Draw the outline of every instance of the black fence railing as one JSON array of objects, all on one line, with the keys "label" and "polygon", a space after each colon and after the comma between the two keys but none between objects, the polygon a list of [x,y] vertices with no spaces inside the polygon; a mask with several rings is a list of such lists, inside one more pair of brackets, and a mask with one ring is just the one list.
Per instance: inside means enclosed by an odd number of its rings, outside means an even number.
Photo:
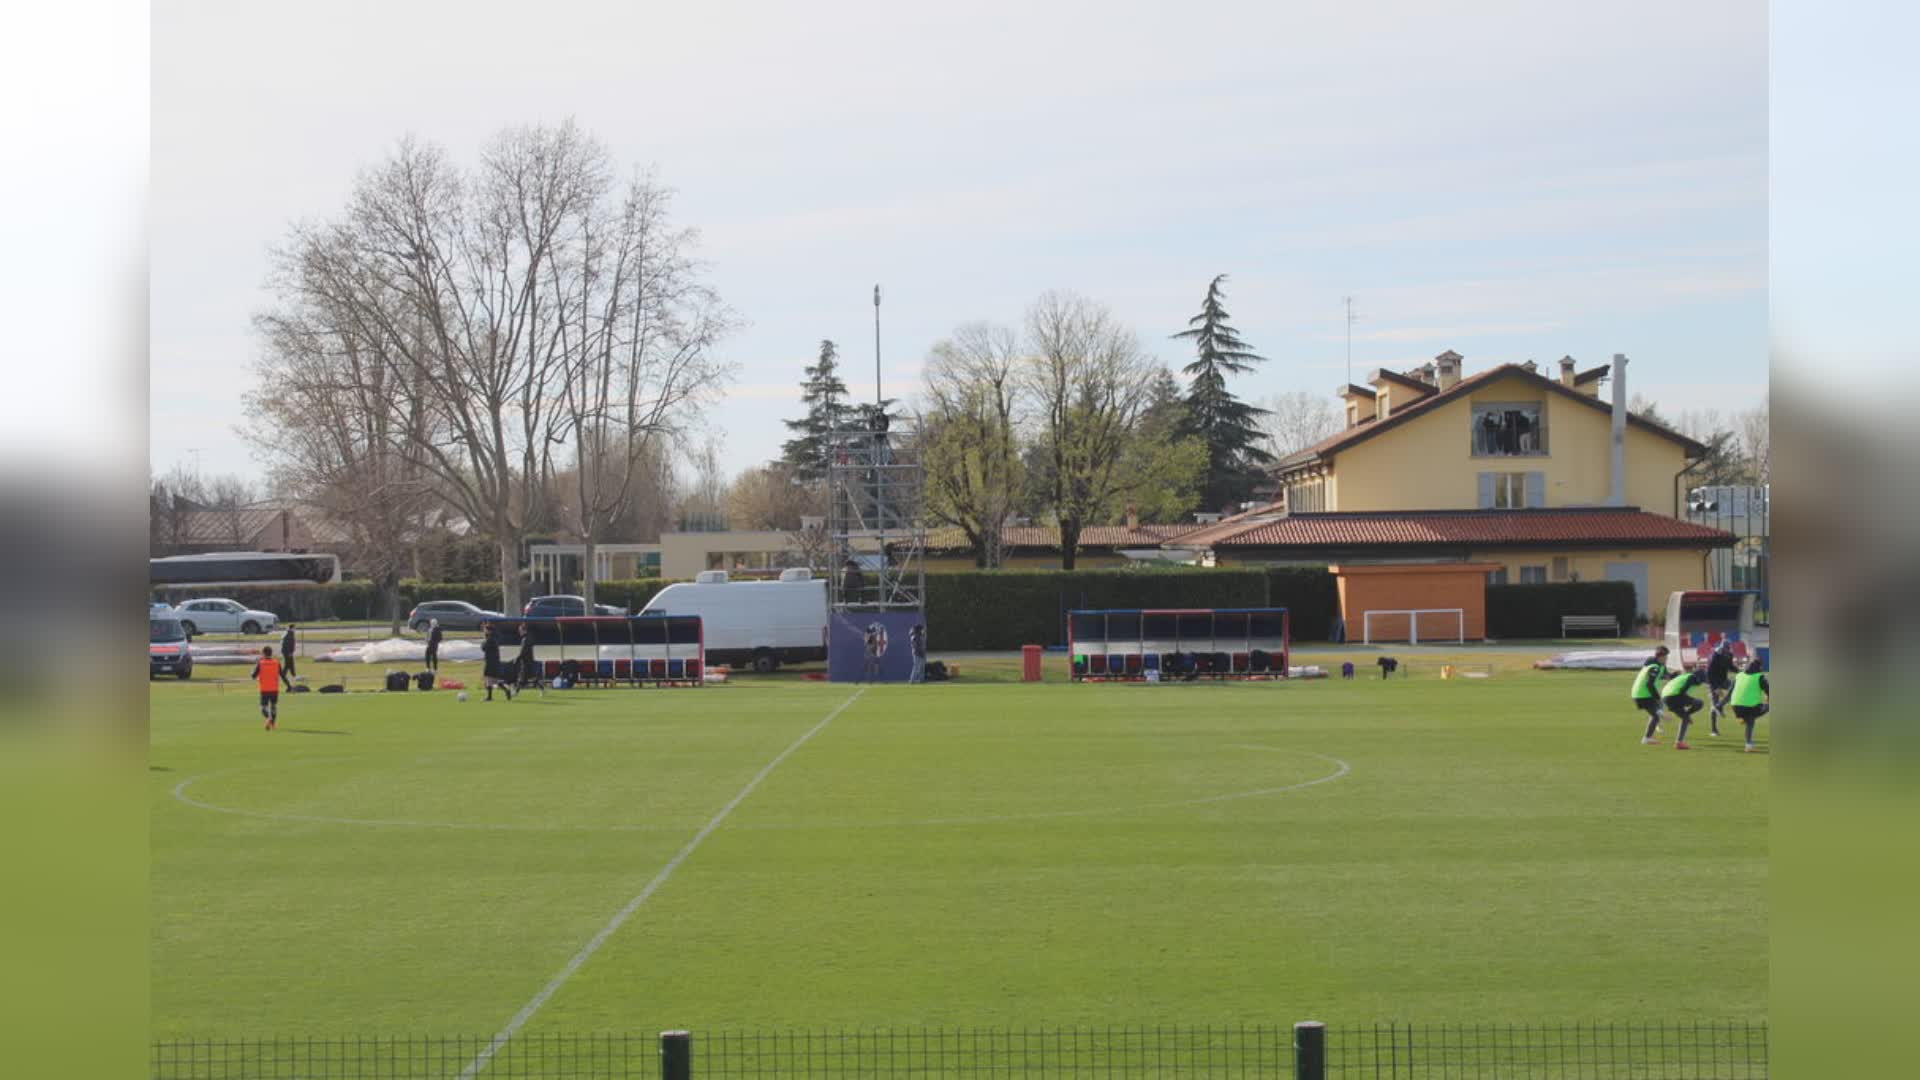
[{"label": "black fence railing", "polygon": [[601,1035],[521,1034],[495,1047],[490,1037],[303,1038],[158,1041],[152,1044],[151,1080],[640,1080],[721,1077],[1269,1077],[1299,1080],[1432,1080],[1488,1077],[1557,1080],[1757,1080],[1768,1076],[1768,1029],[1765,1023],[1694,1023],[1500,1025],[1274,1025],[852,1030]]}]

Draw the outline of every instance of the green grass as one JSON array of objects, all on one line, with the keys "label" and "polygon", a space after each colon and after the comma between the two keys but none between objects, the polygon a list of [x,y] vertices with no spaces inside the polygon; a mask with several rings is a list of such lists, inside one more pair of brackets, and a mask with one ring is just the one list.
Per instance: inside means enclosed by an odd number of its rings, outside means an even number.
[{"label": "green grass", "polygon": [[[1767,985],[1765,800],[1768,757],[1738,754],[1738,725],[1687,754],[1641,746],[1623,674],[1524,672],[1505,660],[1491,680],[1380,679],[1223,687],[954,684],[870,689],[770,774],[533,1018],[528,1032],[805,1026],[1438,1021],[1610,1021],[1765,1017]],[[495,1032],[524,1005],[760,770],[853,695],[849,688],[791,679],[743,680],[701,691],[572,691],[508,703],[456,702],[452,693],[289,697],[278,733],[261,732],[251,693],[195,678],[152,687],[153,1032],[156,1037]],[[972,665],[982,680],[1004,675],[997,660]],[[379,666],[348,665],[357,681],[379,677]]]}]

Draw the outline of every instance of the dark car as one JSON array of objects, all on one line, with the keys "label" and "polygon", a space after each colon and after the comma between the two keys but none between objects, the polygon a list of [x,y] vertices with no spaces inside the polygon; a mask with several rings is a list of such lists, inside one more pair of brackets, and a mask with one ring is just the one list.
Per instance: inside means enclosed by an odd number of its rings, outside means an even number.
[{"label": "dark car", "polygon": [[430,620],[438,620],[442,631],[467,630],[480,630],[483,620],[502,618],[502,613],[479,608],[475,605],[461,601],[428,601],[416,605],[407,615],[407,624],[415,633],[424,634],[428,632]]},{"label": "dark car", "polygon": [[183,680],[191,678],[193,663],[188,634],[179,620],[170,616],[162,617],[155,615],[150,618],[150,676],[171,675]]},{"label": "dark car", "polygon": [[[530,618],[576,617],[586,615],[586,603],[583,597],[575,595],[557,595],[532,598],[524,607],[523,616]],[[593,614],[607,616],[623,616],[629,614],[625,608],[596,603]]]}]

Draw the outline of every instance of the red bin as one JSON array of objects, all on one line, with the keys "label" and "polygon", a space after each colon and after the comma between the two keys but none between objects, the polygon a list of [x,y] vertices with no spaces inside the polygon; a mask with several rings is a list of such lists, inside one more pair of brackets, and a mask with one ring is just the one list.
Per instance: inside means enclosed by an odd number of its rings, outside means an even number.
[{"label": "red bin", "polygon": [[1023,659],[1023,681],[1041,681],[1042,675],[1042,665],[1043,647],[1039,645],[1026,645],[1022,647]]}]

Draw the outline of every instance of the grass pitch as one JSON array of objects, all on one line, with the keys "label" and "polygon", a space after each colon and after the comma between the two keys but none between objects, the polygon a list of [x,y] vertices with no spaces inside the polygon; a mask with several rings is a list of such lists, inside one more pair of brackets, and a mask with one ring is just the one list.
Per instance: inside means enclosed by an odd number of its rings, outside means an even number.
[{"label": "grass pitch", "polygon": [[773,761],[818,728],[764,777],[531,1016],[526,1032],[898,1025],[1519,1021],[1756,1020],[1766,1015],[1766,755],[1741,755],[1737,723],[1685,753],[1641,746],[1626,675],[1503,670],[1488,680],[1370,679],[1227,686],[945,685],[873,688],[745,679],[697,691],[572,691],[491,704],[446,692],[286,696],[279,733],[264,733],[248,688],[163,682],[152,689],[153,1029],[154,1037],[495,1033],[529,1003]]}]

